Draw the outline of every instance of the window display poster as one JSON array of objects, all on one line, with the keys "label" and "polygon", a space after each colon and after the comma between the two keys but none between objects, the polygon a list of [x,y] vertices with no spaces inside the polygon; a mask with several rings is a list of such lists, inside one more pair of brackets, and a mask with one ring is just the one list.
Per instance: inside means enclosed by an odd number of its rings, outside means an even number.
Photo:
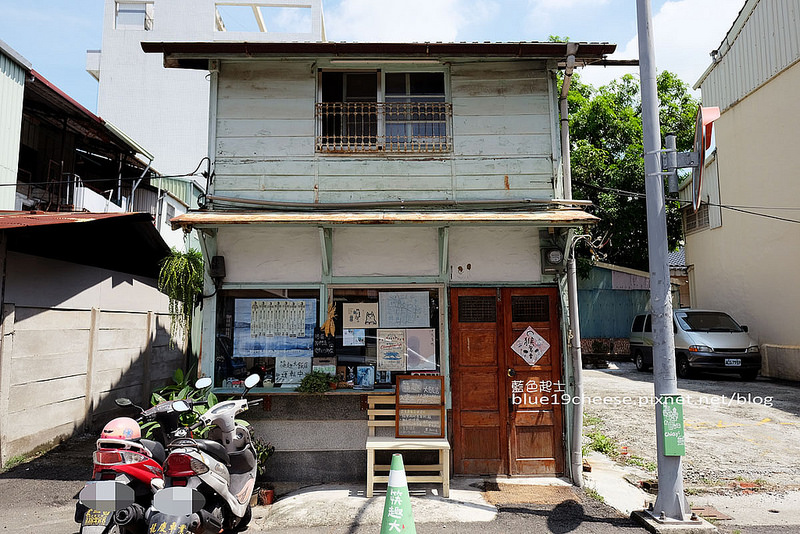
[{"label": "window display poster", "polygon": [[316,299],[236,299],[234,308],[233,357],[275,357],[279,356],[294,357],[310,357],[313,351],[314,331],[317,320]]},{"label": "window display poster", "polygon": [[429,293],[424,291],[416,291],[414,292],[380,292],[379,297],[379,327],[384,328],[428,328],[430,324]]},{"label": "window display poster", "polygon": [[375,368],[371,366],[357,366],[356,379],[354,389],[373,389],[375,382]]},{"label": "window display poster", "polygon": [[377,329],[377,369],[380,371],[406,371],[406,331],[402,329]]},{"label": "window display poster", "polygon": [[365,329],[361,328],[352,329],[350,328],[343,328],[343,346],[365,346]]},{"label": "window display poster", "polygon": [[435,329],[410,329],[406,330],[407,360],[407,371],[421,371],[436,370],[436,352],[435,348],[436,342]]},{"label": "window display poster", "polygon": [[377,328],[378,324],[378,303],[342,303],[342,318],[343,328]]},{"label": "window display poster", "polygon": [[297,357],[277,356],[276,361],[274,382],[280,384],[299,384],[304,377],[311,372],[312,364],[312,357]]}]

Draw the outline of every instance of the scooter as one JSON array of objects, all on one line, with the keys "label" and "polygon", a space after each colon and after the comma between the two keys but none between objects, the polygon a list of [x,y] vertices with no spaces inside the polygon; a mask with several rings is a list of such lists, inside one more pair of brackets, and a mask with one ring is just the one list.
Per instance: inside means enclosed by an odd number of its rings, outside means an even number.
[{"label": "scooter", "polygon": [[243,397],[261,380],[257,374],[251,374],[244,382],[245,388],[241,398],[218,403],[205,412],[190,429],[195,430],[201,427],[211,427],[208,439],[179,438],[168,444],[168,454],[164,464],[165,488],[157,491],[153,498],[153,504],[146,514],[148,532],[191,533],[201,534],[238,531],[244,529],[250,521],[252,513],[249,503],[254,489],[257,467],[257,457],[248,429],[235,421],[235,416],[261,401],[249,401]]},{"label": "scooter", "polygon": [[[93,471],[92,478],[81,491],[76,506],[75,521],[81,524],[80,534],[101,533],[108,534],[145,532],[144,512],[150,507],[154,493],[165,486],[162,465],[166,458],[165,444],[176,438],[191,436],[190,431],[179,422],[181,414],[190,411],[194,405],[206,402],[186,399],[163,402],[146,410],[136,406],[142,412],[136,421],[130,418],[118,418],[107,424],[96,443],[97,447],[93,455]],[[159,424],[159,441],[142,438],[138,425],[154,421]],[[114,401],[120,407],[135,406],[128,398],[121,398]],[[198,390],[211,384],[209,378],[206,382],[201,379],[198,383]]]}]

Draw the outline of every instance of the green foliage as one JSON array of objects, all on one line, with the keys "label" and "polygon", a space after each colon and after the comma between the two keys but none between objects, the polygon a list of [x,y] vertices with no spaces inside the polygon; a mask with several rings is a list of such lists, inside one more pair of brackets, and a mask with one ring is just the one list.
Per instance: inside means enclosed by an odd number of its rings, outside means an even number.
[{"label": "green foliage", "polygon": [[[150,399],[151,407],[166,401],[179,400],[205,401],[205,405],[199,404],[194,406],[192,411],[182,414],[180,420],[183,425],[189,426],[197,421],[198,417],[210,408],[217,404],[219,400],[210,388],[197,389],[191,380],[193,369],[186,372],[180,369],[176,369],[173,375],[173,383],[153,391]],[[155,430],[159,425],[154,421],[141,425],[143,436],[149,439],[153,439]],[[204,435],[208,431],[207,427],[194,432],[198,435]]]},{"label": "green foliage", "polygon": [[590,441],[589,442],[589,447],[590,449],[601,453],[612,458],[617,458],[619,447],[615,441],[601,432],[596,430],[586,434]]},{"label": "green foliage", "polygon": [[649,472],[654,473],[657,469],[657,464],[654,462],[635,455],[629,456],[631,457],[624,458],[624,463],[637,466],[642,468]]},{"label": "green foliage", "polygon": [[[575,198],[591,200],[601,221],[590,231],[603,248],[591,250],[593,259],[600,253],[603,260],[614,264],[648,271],[646,211],[640,88],[638,80],[629,74],[597,89],[581,82],[579,76],[573,75],[568,99],[571,144],[571,171]],[[688,85],[667,70],[658,74],[657,85],[660,106],[659,111],[662,136],[672,132],[676,134],[678,151],[688,151],[692,149],[694,135],[694,124],[698,101],[690,95]],[[679,204],[676,200],[667,200],[668,247],[671,251],[677,248],[682,232]],[[579,265],[580,274],[586,277],[588,264]],[[586,256],[586,245],[582,243],[579,247]]]},{"label": "green foliage", "polygon": [[173,339],[178,332],[189,332],[191,328],[192,314],[194,309],[199,302],[203,287],[203,261],[201,253],[193,248],[184,253],[173,248],[170,253],[162,262],[158,280],[158,289],[169,297],[169,309],[171,317],[171,332]]},{"label": "green foliage", "polygon": [[251,441],[256,451],[257,459],[257,469],[259,477],[263,476],[266,471],[266,463],[276,449],[271,443],[257,437]]},{"label": "green foliage", "polygon": [[330,390],[330,384],[336,380],[335,376],[319,371],[312,371],[303,378],[296,390],[297,392],[314,393],[323,393]]}]

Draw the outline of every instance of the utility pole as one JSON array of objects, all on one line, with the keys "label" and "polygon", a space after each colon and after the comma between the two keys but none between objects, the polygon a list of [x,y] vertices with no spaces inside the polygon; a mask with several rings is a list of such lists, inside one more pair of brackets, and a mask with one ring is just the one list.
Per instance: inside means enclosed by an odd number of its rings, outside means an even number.
[{"label": "utility pole", "polygon": [[[664,185],[664,175],[661,171],[661,143],[650,0],[636,0],[637,16],[643,127],[647,222],[653,344],[654,393],[657,401],[664,401],[665,395],[681,404],[677,389],[670,282],[667,255],[668,250]],[[689,507],[684,492],[682,473],[682,456],[665,454],[665,441],[663,404],[656,402],[656,427],[658,462],[658,495],[652,513],[654,519],[662,523],[688,522]]]}]

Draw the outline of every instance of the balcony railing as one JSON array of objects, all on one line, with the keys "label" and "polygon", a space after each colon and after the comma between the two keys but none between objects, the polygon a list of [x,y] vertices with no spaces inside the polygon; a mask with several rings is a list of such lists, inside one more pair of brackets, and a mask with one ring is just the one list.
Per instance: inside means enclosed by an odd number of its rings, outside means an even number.
[{"label": "balcony railing", "polygon": [[447,152],[452,150],[452,138],[450,131],[452,104],[444,102],[367,102],[363,103],[347,102],[323,102],[316,105],[317,128],[316,147],[317,152],[336,153],[418,153]]}]

